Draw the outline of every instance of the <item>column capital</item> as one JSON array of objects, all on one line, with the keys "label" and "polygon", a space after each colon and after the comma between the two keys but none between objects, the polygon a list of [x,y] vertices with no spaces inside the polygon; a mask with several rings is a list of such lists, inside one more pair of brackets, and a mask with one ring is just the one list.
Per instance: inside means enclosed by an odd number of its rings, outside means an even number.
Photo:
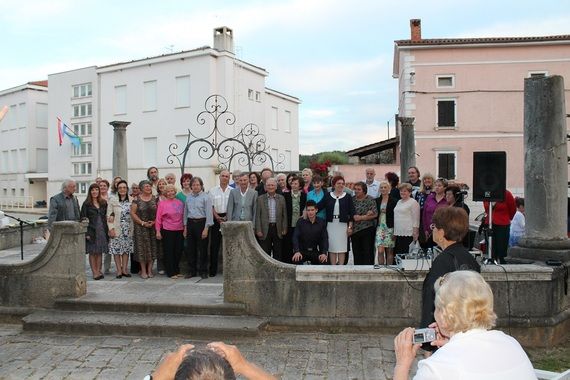
[{"label": "column capital", "polygon": [[130,126],[131,122],[123,121],[112,121],[108,123],[113,126],[115,128],[126,128],[129,124]]},{"label": "column capital", "polygon": [[415,118],[413,117],[398,117],[397,120],[404,126],[411,126],[414,124]]}]

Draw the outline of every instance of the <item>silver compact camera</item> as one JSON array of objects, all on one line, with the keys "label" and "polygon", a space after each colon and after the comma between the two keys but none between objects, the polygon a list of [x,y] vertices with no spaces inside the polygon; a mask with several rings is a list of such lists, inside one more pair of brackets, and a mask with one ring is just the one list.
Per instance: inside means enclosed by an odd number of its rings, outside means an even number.
[{"label": "silver compact camera", "polygon": [[421,329],[417,329],[414,331],[413,338],[413,344],[421,344],[429,342],[436,340],[436,330],[432,328],[425,328]]}]

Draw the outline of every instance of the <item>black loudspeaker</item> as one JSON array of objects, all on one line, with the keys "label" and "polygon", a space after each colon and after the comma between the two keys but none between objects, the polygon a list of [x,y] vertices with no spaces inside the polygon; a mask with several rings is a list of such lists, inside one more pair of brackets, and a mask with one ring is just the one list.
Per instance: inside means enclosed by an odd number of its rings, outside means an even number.
[{"label": "black loudspeaker", "polygon": [[506,187],[506,152],[502,151],[497,151],[493,152],[473,152],[473,201],[479,201],[499,202],[504,201]]}]

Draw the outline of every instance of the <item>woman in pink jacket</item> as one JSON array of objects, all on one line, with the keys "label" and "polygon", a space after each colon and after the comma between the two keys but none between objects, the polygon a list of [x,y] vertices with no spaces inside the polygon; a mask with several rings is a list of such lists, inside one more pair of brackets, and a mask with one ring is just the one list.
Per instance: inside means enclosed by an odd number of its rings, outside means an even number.
[{"label": "woman in pink jacket", "polygon": [[184,203],[176,198],[176,190],[175,186],[169,184],[164,187],[163,195],[166,197],[158,203],[155,226],[156,230],[156,238],[163,241],[164,262],[167,276],[171,278],[175,279],[180,277],[179,263],[183,249],[183,244],[184,240],[183,236],[184,224],[183,226]]}]

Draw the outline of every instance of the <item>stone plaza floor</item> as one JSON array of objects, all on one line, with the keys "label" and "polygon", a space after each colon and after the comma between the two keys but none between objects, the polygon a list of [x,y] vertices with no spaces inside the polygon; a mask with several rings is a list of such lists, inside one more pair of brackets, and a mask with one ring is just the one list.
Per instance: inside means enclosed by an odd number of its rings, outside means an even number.
[{"label": "stone plaza floor", "polygon": [[[191,341],[173,338],[145,338],[110,336],[99,337],[64,335],[30,334],[22,331],[18,325],[0,325],[0,379],[141,379],[154,369],[164,354],[184,343],[192,343],[201,348],[208,342],[202,341]],[[393,336],[374,334],[341,334],[270,332],[256,338],[236,338],[227,342],[238,346],[246,358],[284,379],[391,379],[395,358],[393,350]]]},{"label": "stone plaza floor", "polygon": [[[165,354],[176,349],[182,343],[192,343],[199,347],[210,342],[161,337],[103,336],[89,336],[53,334],[40,334],[23,331],[20,325],[0,324],[0,379],[141,379],[153,370]],[[312,332],[307,333],[274,331],[263,333],[258,337],[229,338],[226,343],[236,344],[247,359],[284,379],[391,379],[395,358],[393,350],[393,335],[373,333],[342,333],[336,334]],[[173,280],[161,275],[145,280],[134,274],[132,278],[115,279],[114,266],[104,280],[93,281],[89,266],[86,262],[87,299],[94,297],[100,300],[115,300],[124,297],[136,302],[181,302],[212,303],[223,302],[223,279],[221,275],[203,280],[199,278]],[[0,251],[0,263],[20,263],[19,246],[9,250]],[[25,245],[25,260],[31,260],[43,250],[44,244]]]}]

